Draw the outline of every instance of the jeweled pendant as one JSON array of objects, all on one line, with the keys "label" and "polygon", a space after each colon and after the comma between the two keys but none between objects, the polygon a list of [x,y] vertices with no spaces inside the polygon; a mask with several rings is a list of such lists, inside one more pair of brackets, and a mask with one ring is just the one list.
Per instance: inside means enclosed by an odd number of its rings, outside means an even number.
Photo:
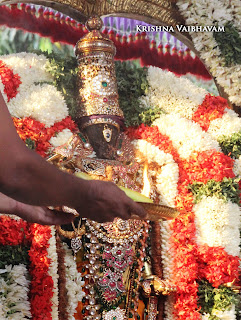
[{"label": "jeweled pendant", "polygon": [[82,242],[80,237],[76,237],[76,238],[71,239],[71,247],[74,253],[75,256],[81,248],[82,246]]},{"label": "jeweled pendant", "polygon": [[103,130],[103,134],[104,138],[107,142],[110,142],[111,141],[112,133],[112,129],[110,128],[106,125],[105,125]]},{"label": "jeweled pendant", "polygon": [[120,309],[118,306],[115,310],[111,310],[107,312],[103,312],[103,320],[126,320],[125,314],[125,310],[124,309]]}]

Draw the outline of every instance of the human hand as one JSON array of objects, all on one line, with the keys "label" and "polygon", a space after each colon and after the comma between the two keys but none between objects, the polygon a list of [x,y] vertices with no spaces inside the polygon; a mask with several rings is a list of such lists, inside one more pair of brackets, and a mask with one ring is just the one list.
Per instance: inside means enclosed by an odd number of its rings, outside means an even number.
[{"label": "human hand", "polygon": [[22,202],[17,202],[16,210],[14,214],[19,216],[23,219],[29,222],[36,223],[43,225],[55,225],[68,224],[70,223],[74,220],[75,216],[69,213],[51,210],[45,207],[35,206],[30,205],[21,203]]},{"label": "human hand", "polygon": [[94,220],[98,222],[108,222],[113,221],[116,216],[124,220],[130,219],[132,214],[136,215],[143,219],[145,218],[147,214],[143,208],[128,197],[127,197],[125,193],[117,187],[114,183],[94,180],[86,181],[86,196],[84,199],[84,205],[76,209],[81,217],[85,217],[89,219]]},{"label": "human hand", "polygon": [[38,223],[44,225],[67,224],[73,221],[74,216],[70,214],[62,212],[54,212],[44,207],[34,206],[22,203],[15,200],[1,193],[0,194],[0,213],[12,214],[16,215],[29,222]]}]

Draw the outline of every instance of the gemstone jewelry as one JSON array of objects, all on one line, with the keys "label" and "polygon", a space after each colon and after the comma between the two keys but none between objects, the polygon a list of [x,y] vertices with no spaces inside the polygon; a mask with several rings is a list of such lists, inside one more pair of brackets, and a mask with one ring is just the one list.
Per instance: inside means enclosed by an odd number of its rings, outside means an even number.
[{"label": "gemstone jewelry", "polygon": [[112,130],[109,126],[108,128],[108,125],[105,125],[103,130],[103,134],[104,138],[107,142],[110,142],[112,137]]},{"label": "gemstone jewelry", "polygon": [[127,318],[125,316],[125,310],[121,309],[119,307],[114,310],[113,310],[106,312],[103,313],[103,320],[127,320]]}]

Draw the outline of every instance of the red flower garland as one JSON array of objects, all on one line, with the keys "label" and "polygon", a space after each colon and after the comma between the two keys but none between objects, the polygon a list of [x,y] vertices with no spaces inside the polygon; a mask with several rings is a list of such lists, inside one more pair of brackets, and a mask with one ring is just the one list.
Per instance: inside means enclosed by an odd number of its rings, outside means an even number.
[{"label": "red flower garland", "polygon": [[4,216],[0,216],[0,245],[9,245],[13,246],[23,244],[28,244],[30,240],[29,227],[28,223],[25,221],[21,219],[20,220],[16,220],[12,219],[8,216],[2,215]]},{"label": "red flower garland", "polygon": [[8,102],[14,97],[17,95],[19,85],[22,83],[18,74],[14,74],[11,68],[6,65],[1,59],[0,62],[0,74],[1,80],[4,86],[4,91],[7,96],[8,100]]},{"label": "red flower garland", "polygon": [[37,224],[33,224],[30,228],[32,237],[32,243],[31,247],[29,251],[30,262],[31,286],[30,293],[31,311],[33,320],[52,320],[51,309],[52,311],[52,303],[51,299],[53,296],[53,282],[52,278],[48,273],[49,266],[50,264],[50,260],[47,256],[47,249],[49,246],[48,242],[51,237],[51,228],[48,226],[42,226]]},{"label": "red flower garland", "polygon": [[43,226],[36,224],[30,224],[21,219],[17,220],[12,219],[8,216],[0,216],[0,245],[30,245],[29,255],[30,259],[30,270],[31,278],[30,295],[32,319],[35,320],[52,320],[51,311],[52,304],[51,299],[53,295],[53,282],[52,277],[48,275],[50,260],[47,256],[47,249],[49,245],[48,242],[51,236],[51,228],[48,226]]},{"label": "red flower garland", "polygon": [[173,267],[172,273],[174,282],[177,287],[177,291],[175,295],[176,299],[174,307],[175,311],[174,311],[179,320],[184,320],[189,319],[196,320],[200,319],[200,315],[198,311],[197,299],[198,285],[196,281],[198,276],[197,250],[197,246],[195,239],[196,230],[194,220],[194,214],[190,212],[191,213],[182,214],[172,222],[171,227],[172,233],[170,240],[174,254]]},{"label": "red flower garland", "polygon": [[[207,183],[210,178],[220,182],[225,177],[234,178],[233,168],[234,160],[223,154],[214,150],[193,153],[188,160],[181,159],[177,151],[173,146],[169,138],[159,132],[157,127],[149,127],[142,125],[137,128],[128,128],[126,131],[130,139],[143,139],[157,146],[162,150],[171,154],[179,167],[178,194],[176,198],[176,206],[181,213],[171,224],[172,235],[170,241],[174,253],[173,270],[174,279],[172,279],[177,287],[176,300],[174,306],[175,314],[179,320],[187,320],[185,319],[199,320],[201,317],[197,303],[197,297],[198,285],[196,281],[203,278],[208,280],[215,287],[238,279],[238,274],[239,258],[228,255],[223,248],[209,247],[207,245],[198,247],[195,241],[196,229],[192,211],[193,205],[193,195],[187,188],[188,184],[197,181]],[[214,98],[207,95],[205,103],[209,100]],[[223,101],[224,109],[226,106],[225,101]]]},{"label": "red flower garland", "polygon": [[234,281],[237,284],[239,280],[239,265],[240,261],[239,257],[230,255],[221,247],[208,247],[207,245],[203,245],[198,247],[199,259],[199,277],[206,279],[216,288],[223,284],[229,283]]},{"label": "red flower garland", "polygon": [[225,112],[225,108],[230,108],[227,102],[227,100],[219,96],[212,96],[209,94],[207,94],[204,100],[193,115],[192,120],[196,122],[200,125],[203,130],[207,131],[209,127],[211,121],[212,121],[218,118],[222,118]]},{"label": "red flower garland", "polygon": [[21,139],[25,142],[28,137],[35,142],[36,150],[41,156],[45,157],[47,156],[47,152],[51,145],[49,142],[52,136],[64,129],[68,129],[73,132],[77,130],[77,127],[73,120],[69,116],[64,119],[56,123],[50,128],[46,128],[44,124],[40,122],[29,117],[23,119],[13,118],[13,121],[17,131]]},{"label": "red flower garland", "polygon": [[[183,170],[183,161],[174,147],[169,137],[161,134],[158,129],[158,127],[150,127],[142,125],[137,128],[128,128],[126,131],[130,139],[143,139],[158,147],[165,152],[172,154],[175,161],[179,166],[178,196],[176,200],[176,205],[183,214],[176,218],[171,225],[172,234],[170,241],[175,257],[173,263],[173,272],[174,278],[172,279],[177,287],[176,300],[174,307],[175,309],[175,313],[179,320],[189,319],[194,320],[200,319],[200,315],[198,311],[197,300],[197,293],[198,287],[196,280],[198,275],[197,252],[197,246],[195,242],[195,236],[196,232],[193,213],[186,213],[185,210],[188,209],[191,211],[193,204],[193,195],[186,187],[187,185],[185,173]],[[181,190],[186,192],[180,194]]]}]

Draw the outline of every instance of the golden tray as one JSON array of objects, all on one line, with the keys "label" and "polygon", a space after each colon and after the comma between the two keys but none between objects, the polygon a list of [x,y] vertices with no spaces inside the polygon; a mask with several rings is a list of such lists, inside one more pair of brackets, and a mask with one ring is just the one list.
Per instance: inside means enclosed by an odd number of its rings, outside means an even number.
[{"label": "golden tray", "polygon": [[[142,206],[145,210],[147,213],[147,218],[146,216],[145,220],[155,221],[162,220],[171,220],[175,218],[179,215],[179,211],[177,209],[163,205],[155,204],[154,203],[138,202],[138,204]],[[131,218],[134,219],[140,219],[140,217],[136,215],[132,215]]]},{"label": "golden tray", "polygon": [[[144,208],[147,213],[147,217],[145,217],[145,220],[155,221],[162,220],[171,220],[175,218],[179,215],[179,211],[177,209],[163,205],[156,204],[152,203],[140,202],[136,202]],[[64,206],[63,207],[55,208],[54,209],[58,211],[62,211],[68,213],[78,216],[78,212],[74,209]],[[141,220],[141,219],[138,215],[132,214],[131,219]]]}]

